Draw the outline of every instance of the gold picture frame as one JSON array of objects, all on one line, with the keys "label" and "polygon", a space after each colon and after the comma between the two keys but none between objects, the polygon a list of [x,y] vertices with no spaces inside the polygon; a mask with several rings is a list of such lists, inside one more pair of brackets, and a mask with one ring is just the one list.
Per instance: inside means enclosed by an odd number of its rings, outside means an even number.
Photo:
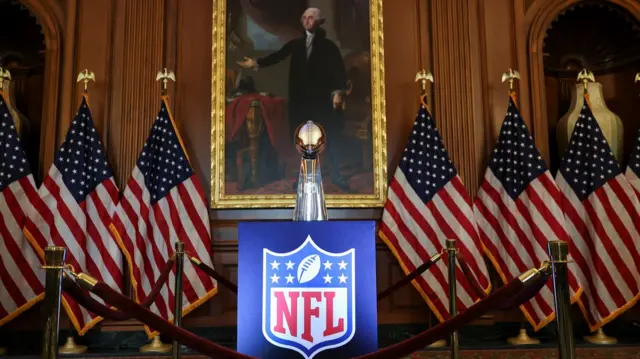
[{"label": "gold picture frame", "polygon": [[[212,30],[211,130],[211,208],[218,209],[275,208],[290,208],[295,206],[295,192],[276,194],[248,194],[226,193],[225,160],[225,142],[227,67],[227,0],[213,0]],[[386,201],[387,183],[387,150],[385,104],[384,35],[383,30],[382,0],[369,0],[369,39],[370,93],[370,135],[372,178],[371,193],[332,194],[325,191],[327,208],[351,208],[382,207]]]}]

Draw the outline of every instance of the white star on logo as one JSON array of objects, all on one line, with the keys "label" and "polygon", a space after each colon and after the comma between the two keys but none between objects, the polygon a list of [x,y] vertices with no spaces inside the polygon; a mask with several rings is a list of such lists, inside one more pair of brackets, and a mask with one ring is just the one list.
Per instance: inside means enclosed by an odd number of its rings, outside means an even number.
[{"label": "white star on logo", "polygon": [[272,269],[277,270],[279,269],[279,264],[281,263],[279,263],[275,260],[270,264],[272,267]]},{"label": "white star on logo", "polygon": [[331,267],[333,263],[332,263],[327,260],[324,264],[323,262],[324,268],[324,269],[329,270],[331,270]]},{"label": "white star on logo", "polygon": [[346,270],[347,263],[342,260],[342,261],[338,263],[340,271],[341,270]]},{"label": "white star on logo", "polygon": [[285,263],[287,271],[288,270],[292,270],[294,266],[295,263],[291,262],[291,260],[290,260],[286,263]]}]

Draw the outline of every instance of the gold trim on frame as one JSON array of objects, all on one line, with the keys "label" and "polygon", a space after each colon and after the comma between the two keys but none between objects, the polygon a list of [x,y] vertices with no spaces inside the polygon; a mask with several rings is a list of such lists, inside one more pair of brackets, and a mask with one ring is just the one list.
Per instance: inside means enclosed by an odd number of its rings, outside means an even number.
[{"label": "gold trim on frame", "polygon": [[[228,195],[224,194],[225,178],[225,169],[224,165],[225,153],[225,103],[226,23],[226,0],[213,0],[212,33],[212,81],[211,132],[211,207],[215,209],[266,208],[292,208],[295,204],[295,194],[279,195],[244,195],[240,194]],[[327,208],[351,208],[382,207],[386,199],[387,185],[387,150],[385,104],[384,38],[383,29],[382,0],[370,0],[370,37],[372,129],[374,190],[373,194],[332,194],[326,195]]]}]

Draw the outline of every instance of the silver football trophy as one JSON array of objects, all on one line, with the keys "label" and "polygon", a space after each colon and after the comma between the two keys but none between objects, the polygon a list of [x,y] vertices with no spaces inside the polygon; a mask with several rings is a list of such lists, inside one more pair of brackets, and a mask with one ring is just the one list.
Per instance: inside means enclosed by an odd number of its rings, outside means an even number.
[{"label": "silver football trophy", "polygon": [[296,128],[294,140],[296,147],[302,154],[293,219],[295,221],[318,221],[327,220],[327,214],[323,188],[321,170],[318,155],[323,149],[326,143],[326,135],[324,129],[319,125],[310,120]]}]

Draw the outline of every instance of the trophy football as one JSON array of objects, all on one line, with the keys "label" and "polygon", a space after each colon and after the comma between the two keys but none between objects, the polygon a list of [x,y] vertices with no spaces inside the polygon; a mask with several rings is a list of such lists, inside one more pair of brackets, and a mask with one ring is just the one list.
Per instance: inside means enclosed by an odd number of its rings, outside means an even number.
[{"label": "trophy football", "polygon": [[296,128],[295,135],[295,143],[296,147],[302,154],[293,219],[295,221],[318,221],[327,220],[327,214],[324,196],[321,171],[318,155],[323,149],[326,143],[326,135],[324,129],[319,125],[310,120]]}]

